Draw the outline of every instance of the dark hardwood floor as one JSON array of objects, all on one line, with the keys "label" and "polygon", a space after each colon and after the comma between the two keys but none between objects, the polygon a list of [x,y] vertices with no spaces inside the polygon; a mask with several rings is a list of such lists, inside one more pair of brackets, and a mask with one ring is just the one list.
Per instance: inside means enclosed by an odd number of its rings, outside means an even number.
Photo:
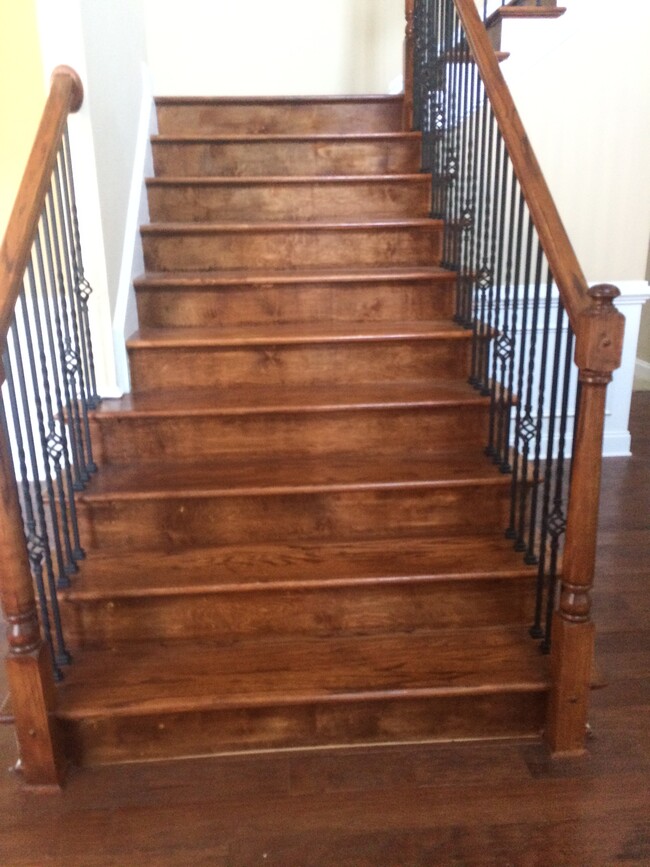
[{"label": "dark hardwood floor", "polygon": [[[24,791],[14,774],[0,773],[0,866],[15,867],[118,865],[213,865],[217,867],[416,867],[480,865],[543,867],[650,864],[650,407],[650,393],[636,393],[633,404],[633,458],[605,460],[597,583],[594,598],[600,673],[609,685],[592,696],[590,752],[583,758],[555,763],[534,743],[417,746],[280,754],[114,767],[72,772],[64,794],[40,795]],[[11,730],[0,727],[0,765],[6,769],[15,758]]]}]

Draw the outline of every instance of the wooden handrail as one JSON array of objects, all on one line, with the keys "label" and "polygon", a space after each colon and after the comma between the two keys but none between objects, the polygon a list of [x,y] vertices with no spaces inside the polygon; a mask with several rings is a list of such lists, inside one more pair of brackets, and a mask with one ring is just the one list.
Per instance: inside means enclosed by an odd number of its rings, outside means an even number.
[{"label": "wooden handrail", "polygon": [[[6,430],[0,424],[0,604],[7,626],[7,646],[6,668],[21,758],[19,764],[27,783],[41,786],[60,786],[65,776],[66,764],[59,731],[54,718],[56,696],[50,650],[42,638],[10,447]],[[52,75],[51,88],[0,251],[0,350],[4,349],[50,185],[68,114],[78,110],[83,101],[83,88],[77,74],[70,67],[58,66]],[[0,364],[0,383],[5,382],[5,372]]]},{"label": "wooden handrail", "polygon": [[608,317],[606,323],[608,331],[588,347],[588,352],[583,352],[583,334],[585,321],[589,322],[593,303],[589,294],[587,281],[580,266],[509,89],[501,72],[495,52],[474,0],[454,0],[471,51],[482,79],[503,139],[540,240],[576,337],[577,353],[583,353],[583,362],[588,369],[610,372],[620,366],[624,317],[620,314]]},{"label": "wooden handrail", "polygon": [[79,110],[83,101],[83,86],[77,73],[69,66],[58,66],[52,74],[50,91],[21,183],[0,250],[0,348],[4,347],[39,222],[68,115]]}]

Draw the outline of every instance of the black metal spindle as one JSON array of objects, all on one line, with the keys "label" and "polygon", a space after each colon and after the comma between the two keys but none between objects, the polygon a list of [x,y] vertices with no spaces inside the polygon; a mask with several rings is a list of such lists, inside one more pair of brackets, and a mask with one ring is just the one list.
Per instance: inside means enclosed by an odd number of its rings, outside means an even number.
[{"label": "black metal spindle", "polygon": [[75,490],[83,490],[89,478],[86,466],[83,437],[78,403],[73,350],[66,292],[64,281],[56,213],[52,188],[49,189],[46,201],[46,210],[44,216],[44,225],[46,237],[46,251],[52,286],[54,290],[52,298],[56,328],[59,357],[63,375],[62,380],[64,387],[67,411],[69,415],[71,436]]},{"label": "black metal spindle", "polygon": [[565,493],[564,486],[565,479],[566,441],[569,407],[569,399],[573,361],[574,336],[571,327],[567,323],[563,371],[562,396],[559,419],[559,436],[553,502],[553,507],[548,518],[548,525],[551,543],[545,628],[542,649],[546,652],[550,651],[552,617],[555,609],[558,579],[558,568],[561,540],[566,530]]},{"label": "black metal spindle", "polygon": [[93,290],[85,274],[81,242],[73,172],[68,131],[66,126],[62,140],[63,176],[63,187],[67,211],[71,220],[73,255],[76,289],[79,305],[85,368],[87,369],[86,381],[87,385],[87,400],[89,408],[96,408],[100,401],[97,389],[96,376],[88,307],[88,301]]},{"label": "black metal spindle", "polygon": [[70,315],[71,342],[68,348],[67,360],[69,368],[77,384],[77,401],[80,420],[85,464],[84,468],[87,476],[96,471],[96,466],[93,459],[88,411],[86,359],[85,360],[84,343],[79,318],[79,301],[73,273],[74,249],[70,215],[66,208],[62,190],[62,182],[61,149],[52,174],[56,190],[56,198],[60,231],[59,237],[65,273],[63,285],[67,292],[67,302]]},{"label": "black metal spindle", "polygon": [[[71,461],[73,456],[72,445],[73,436],[69,436],[70,426],[70,416],[66,413],[62,385],[66,381],[62,358],[59,354],[53,325],[52,298],[56,298],[56,287],[52,281],[52,272],[51,268],[46,272],[44,261],[43,246],[47,246],[48,237],[46,232],[47,216],[44,211],[41,226],[36,236],[34,249],[41,291],[42,318],[38,317],[38,327],[42,333],[44,324],[43,351],[47,357],[46,365],[50,365],[52,390],[49,396],[51,411],[48,447],[55,472],[61,475],[61,489],[65,488],[64,502],[60,505],[62,517],[68,518],[65,525],[72,535],[73,559],[75,563],[85,557],[81,544],[74,491]],[[48,250],[48,258],[52,257]]]},{"label": "black metal spindle", "polygon": [[[31,546],[37,556],[41,557],[45,567],[45,585],[47,589],[43,604],[49,608],[53,630],[53,657],[57,666],[69,664],[70,658],[65,645],[56,592],[56,576],[49,537],[43,497],[39,479],[39,467],[33,427],[33,420],[23,358],[20,335],[15,317],[11,329],[12,347],[15,360],[14,370],[18,385],[17,392],[20,398],[20,409],[19,414],[24,420],[24,433],[31,472],[27,474],[26,481],[33,499],[35,518],[34,534],[28,541],[28,552]],[[9,355],[7,367],[12,367]],[[7,380],[11,378],[13,386],[13,376],[7,375]]]}]

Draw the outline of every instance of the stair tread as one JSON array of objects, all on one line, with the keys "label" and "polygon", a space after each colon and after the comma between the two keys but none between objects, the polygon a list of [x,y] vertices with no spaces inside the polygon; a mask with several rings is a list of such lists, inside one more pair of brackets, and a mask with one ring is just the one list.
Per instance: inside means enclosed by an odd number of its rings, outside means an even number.
[{"label": "stair tread", "polygon": [[462,381],[449,380],[426,383],[421,382],[309,386],[263,386],[245,385],[235,388],[201,387],[129,393],[118,399],[104,399],[91,415],[98,418],[128,416],[228,415],[302,411],[306,412],[370,408],[409,407],[436,407],[474,404],[487,405],[490,400]]},{"label": "stair tread", "polygon": [[433,227],[443,227],[443,221],[429,217],[419,217],[415,218],[380,218],[368,220],[357,220],[345,218],[340,220],[316,220],[278,221],[260,220],[256,221],[186,222],[161,222],[145,224],[140,227],[142,235],[159,234],[181,234],[185,233],[200,234],[219,232],[235,232],[242,233],[255,231],[276,232],[308,231],[313,232],[328,230],[347,231],[381,229],[391,229]]},{"label": "stair tread", "polygon": [[151,137],[152,143],[217,143],[232,142],[236,143],[257,142],[287,142],[300,141],[320,143],[331,141],[346,141],[353,142],[391,140],[420,140],[423,133],[416,131],[359,131],[338,133],[328,132],[317,132],[253,133],[249,132],[239,133],[232,132],[206,133],[176,133],[156,134]]},{"label": "stair tread", "polygon": [[173,462],[141,461],[127,465],[115,465],[94,477],[80,499],[87,502],[120,499],[166,499],[171,497],[256,496],[345,491],[448,487],[475,485],[503,486],[512,484],[510,478],[502,473],[483,455],[448,452],[385,456],[350,454],[319,455],[243,456]]},{"label": "stair tread", "polygon": [[402,102],[404,98],[402,94],[365,94],[335,94],[295,95],[287,94],[260,96],[256,95],[248,96],[202,96],[190,95],[168,96],[155,96],[154,100],[156,105],[178,105],[182,104],[197,105],[242,105],[252,108],[258,105],[311,105],[315,103],[336,104],[367,103],[377,103],[381,104]]},{"label": "stair tread", "polygon": [[566,11],[566,7],[556,7],[540,6],[542,7],[528,6],[502,5],[493,12],[486,20],[486,26],[489,27],[501,19],[508,18],[527,18],[532,19],[557,18],[562,16]]},{"label": "stair tread", "polygon": [[412,183],[430,185],[430,178],[422,173],[394,173],[390,174],[321,175],[282,175],[238,176],[205,175],[194,176],[170,175],[163,177],[148,177],[145,182],[149,186],[235,186],[240,187],[288,184],[296,186],[315,185],[344,185],[367,184],[381,185],[390,182]]},{"label": "stair tread", "polygon": [[378,281],[389,279],[400,280],[414,280],[449,279],[455,277],[455,273],[438,266],[419,266],[413,267],[395,266],[376,268],[324,268],[298,269],[289,271],[277,269],[229,269],[205,271],[149,271],[134,281],[135,288],[155,285],[200,287],[218,285],[270,283],[345,282]]},{"label": "stair tread", "polygon": [[548,663],[523,627],[491,627],[478,629],[454,629],[420,633],[324,638],[301,638],[274,640],[249,640],[220,645],[209,641],[151,642],[114,647],[108,661],[106,652],[89,650],[80,651],[59,688],[58,717],[69,719],[150,713],[173,713],[206,709],[275,706],[370,699],[487,694],[503,691],[545,691],[548,687]]},{"label": "stair tread", "polygon": [[492,578],[530,578],[536,574],[536,568],[524,564],[521,555],[515,552],[511,540],[471,536],[452,539],[413,538],[400,547],[395,540],[367,540],[343,542],[250,545],[195,549],[179,552],[146,551],[123,554],[89,554],[71,589],[62,594],[70,601],[248,591],[267,589],[281,590],[314,587],[398,584],[422,581],[482,580]]},{"label": "stair tread", "polygon": [[160,348],[218,346],[297,344],[339,342],[353,342],[440,338],[470,340],[472,336],[471,332],[448,320],[431,320],[427,321],[395,322],[373,321],[357,323],[324,322],[277,324],[223,327],[182,327],[140,328],[127,342],[128,348],[139,349],[150,347]]}]

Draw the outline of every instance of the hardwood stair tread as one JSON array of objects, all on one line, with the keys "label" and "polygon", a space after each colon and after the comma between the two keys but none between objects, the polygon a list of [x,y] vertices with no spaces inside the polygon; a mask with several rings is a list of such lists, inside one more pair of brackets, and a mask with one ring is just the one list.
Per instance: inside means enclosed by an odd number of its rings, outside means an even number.
[{"label": "hardwood stair tread", "polygon": [[301,284],[306,283],[365,282],[382,281],[388,279],[397,281],[416,280],[426,281],[455,279],[455,273],[439,266],[419,266],[413,267],[395,266],[376,268],[313,268],[305,270],[255,269],[232,269],[205,271],[149,271],[134,281],[135,288],[162,286],[174,287],[179,286],[194,288],[248,284],[281,284],[286,283]]},{"label": "hardwood stair tread", "polygon": [[251,346],[326,343],[341,343],[399,340],[424,340],[441,338],[466,341],[472,338],[471,332],[448,320],[403,323],[376,321],[356,323],[323,322],[255,325],[216,328],[187,327],[141,328],[126,342],[129,349],[190,347]]},{"label": "hardwood stair tread", "polygon": [[151,137],[152,144],[215,143],[239,143],[254,142],[258,143],[279,142],[312,142],[316,143],[335,142],[393,141],[400,140],[421,140],[422,132],[404,131],[383,131],[379,132],[363,131],[334,133],[330,132],[319,132],[249,133],[226,132],[214,133],[178,133],[156,134]]},{"label": "hardwood stair tread", "polygon": [[378,409],[472,405],[489,405],[489,399],[470,387],[465,381],[450,381],[390,383],[319,386],[265,386],[243,385],[238,388],[220,388],[200,387],[160,390],[149,392],[133,392],[116,399],[104,399],[96,410],[91,410],[91,417],[97,418],[129,416],[161,417],[195,415],[240,415],[291,412],[321,412],[366,409]]},{"label": "hardwood stair tread", "polygon": [[258,105],[289,105],[338,104],[348,105],[353,103],[376,104],[396,103],[403,102],[403,94],[320,94],[304,96],[298,95],[283,94],[284,95],[252,96],[199,96],[191,95],[169,96],[154,96],[154,101],[157,106],[180,105],[241,105],[253,108]]},{"label": "hardwood stair tread", "polygon": [[521,554],[515,552],[511,540],[470,536],[453,539],[412,538],[400,548],[394,540],[368,540],[341,542],[249,545],[200,548],[179,552],[152,551],[116,554],[89,553],[71,589],[62,592],[63,599],[76,602],[107,599],[215,593],[245,592],[372,585],[405,584],[428,582],[503,579],[529,579],[536,575],[536,568],[524,564]]},{"label": "hardwood stair tread", "polygon": [[544,691],[548,689],[548,663],[523,627],[491,627],[388,635],[243,641],[221,645],[208,641],[180,641],[152,642],[114,647],[107,662],[107,652],[88,650],[79,653],[59,689],[58,718],[73,719],[165,713],[214,709],[264,707],[403,698]]},{"label": "hardwood stair tread", "polygon": [[472,486],[510,486],[510,477],[503,474],[483,455],[448,452],[433,452],[402,455],[392,455],[378,459],[377,455],[340,454],[328,455],[239,456],[195,461],[147,461],[126,465],[116,465],[94,477],[80,499],[83,503],[122,499],[133,500],[189,497],[266,496],[328,492],[417,488],[424,489]]},{"label": "hardwood stair tread", "polygon": [[181,176],[149,177],[145,179],[147,186],[159,186],[163,187],[176,186],[233,186],[237,187],[286,185],[301,186],[318,184],[335,186],[340,185],[372,184],[377,185],[398,181],[407,184],[430,184],[429,177],[421,173],[395,173],[389,174],[321,175],[298,175],[222,176],[215,175],[205,176]]},{"label": "hardwood stair tread", "polygon": [[396,229],[430,227],[443,227],[443,220],[427,217],[399,218],[375,219],[363,221],[346,219],[339,220],[261,221],[188,222],[174,222],[152,223],[143,225],[139,228],[143,236],[155,234],[208,234],[218,232],[243,233],[259,231],[268,232],[317,232],[330,230],[343,231],[366,231],[374,229]]}]

